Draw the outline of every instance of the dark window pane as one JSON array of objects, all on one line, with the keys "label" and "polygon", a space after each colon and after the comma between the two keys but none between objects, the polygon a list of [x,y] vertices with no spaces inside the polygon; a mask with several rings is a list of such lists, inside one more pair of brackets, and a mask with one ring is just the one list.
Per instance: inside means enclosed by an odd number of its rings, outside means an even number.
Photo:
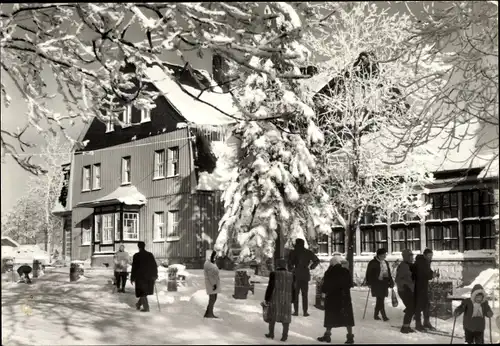
[{"label": "dark window pane", "polygon": [[444,193],[442,196],[442,206],[445,207],[449,206],[450,204],[450,197],[448,193]]},{"label": "dark window pane", "polygon": [[466,191],[464,191],[463,194],[463,204],[466,205],[470,205],[471,203],[471,196],[470,192]]},{"label": "dark window pane", "polygon": [[479,217],[480,215],[480,209],[478,205],[474,205],[472,208],[472,215],[471,213],[470,217]]},{"label": "dark window pane", "polygon": [[434,209],[442,207],[441,206],[441,195],[437,194],[436,194],[432,196],[432,204]]},{"label": "dark window pane", "polygon": [[475,205],[479,204],[480,196],[480,194],[478,190],[476,190],[472,192],[472,201],[474,205]]},{"label": "dark window pane", "polygon": [[327,255],[328,251],[328,243],[324,244],[325,243],[320,243],[322,244],[319,244],[318,252],[321,253],[326,253]]},{"label": "dark window pane", "polygon": [[455,192],[450,194],[451,200],[451,206],[457,206],[458,204],[458,193]]},{"label": "dark window pane", "polygon": [[442,213],[442,218],[444,219],[448,219],[452,217],[451,213],[451,209],[449,208],[443,208]]},{"label": "dark window pane", "polygon": [[458,207],[453,207],[451,210],[451,218],[458,218]]},{"label": "dark window pane", "polygon": [[465,238],[469,238],[473,236],[473,228],[471,224],[465,224],[464,227],[465,225],[464,234]]},{"label": "dark window pane", "polygon": [[393,251],[396,252],[401,252],[404,248],[404,242],[402,242],[396,241],[398,242],[393,242]]},{"label": "dark window pane", "polygon": [[420,239],[418,240],[416,240],[409,242],[409,246],[411,250],[420,250],[421,246],[420,245]]}]

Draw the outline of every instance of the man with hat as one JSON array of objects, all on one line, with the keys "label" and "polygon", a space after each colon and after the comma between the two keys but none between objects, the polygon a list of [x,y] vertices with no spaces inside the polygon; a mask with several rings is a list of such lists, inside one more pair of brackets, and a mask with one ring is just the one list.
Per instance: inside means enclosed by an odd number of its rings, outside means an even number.
[{"label": "man with hat", "polygon": [[408,249],[404,249],[402,252],[403,261],[398,266],[395,280],[400,298],[405,306],[403,322],[403,325],[401,329],[401,333],[408,333],[415,332],[410,326],[415,310],[415,302],[414,295],[415,285],[413,271],[413,255],[412,251]]}]

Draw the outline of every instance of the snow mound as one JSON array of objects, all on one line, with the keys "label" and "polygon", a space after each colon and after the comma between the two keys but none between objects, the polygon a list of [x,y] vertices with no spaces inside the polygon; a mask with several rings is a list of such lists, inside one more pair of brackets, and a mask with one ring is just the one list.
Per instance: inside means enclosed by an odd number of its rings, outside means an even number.
[{"label": "snow mound", "polygon": [[[495,291],[498,291],[499,287],[499,273],[498,269],[493,268],[489,268],[481,272],[476,278],[470,285],[463,287],[465,288],[472,289],[475,285],[480,284],[484,289],[487,295],[497,295]],[[470,296],[470,292],[466,292],[461,296],[466,297]]]}]

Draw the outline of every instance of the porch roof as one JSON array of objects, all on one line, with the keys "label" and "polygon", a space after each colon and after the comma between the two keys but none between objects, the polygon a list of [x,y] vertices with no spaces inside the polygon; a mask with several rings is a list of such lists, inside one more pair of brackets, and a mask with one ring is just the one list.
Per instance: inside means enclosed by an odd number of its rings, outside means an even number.
[{"label": "porch roof", "polygon": [[86,208],[92,208],[100,206],[116,204],[137,205],[142,205],[146,204],[146,197],[141,193],[137,189],[134,185],[129,185],[125,186],[121,186],[119,187],[111,193],[103,197],[94,200],[83,202],[78,203],[75,207]]},{"label": "porch roof", "polygon": [[20,244],[11,238],[7,236],[2,236],[1,239],[1,244],[2,246],[19,247],[20,245]]}]

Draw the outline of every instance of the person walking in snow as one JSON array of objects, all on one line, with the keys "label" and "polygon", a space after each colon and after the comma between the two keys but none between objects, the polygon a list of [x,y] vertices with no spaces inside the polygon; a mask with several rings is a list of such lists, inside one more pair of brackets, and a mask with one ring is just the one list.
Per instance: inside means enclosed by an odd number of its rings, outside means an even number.
[{"label": "person walking in snow", "polygon": [[125,287],[128,274],[127,270],[129,262],[129,254],[125,250],[124,245],[120,245],[119,250],[115,253],[114,258],[114,265],[115,283],[117,287],[117,292],[125,293]]},{"label": "person walking in snow", "polygon": [[217,252],[213,250],[210,259],[205,262],[204,267],[204,275],[205,281],[206,291],[209,296],[209,300],[207,308],[204,317],[207,318],[219,318],[214,315],[214,306],[217,299],[217,294],[221,292],[220,286],[220,282],[219,269],[215,263],[216,259]]},{"label": "person walking in snow", "polygon": [[[147,295],[154,295],[155,282],[158,277],[158,270],[156,261],[152,253],[145,250],[145,244],[142,240],[137,243],[139,249],[138,253],[134,254],[132,264],[131,278],[130,279],[132,286],[135,282],[135,291],[136,297],[140,299],[136,304],[136,308],[142,312],[149,312],[149,305]],[[143,308],[141,311],[141,305]]]},{"label": "person walking in snow", "polygon": [[405,306],[403,321],[403,325],[401,329],[401,333],[410,333],[415,332],[410,326],[413,317],[415,312],[415,300],[414,296],[415,284],[413,276],[413,255],[412,251],[408,249],[404,249],[402,252],[403,261],[398,266],[395,280],[400,298]]},{"label": "person walking in snow", "polygon": [[288,262],[288,269],[293,272],[295,285],[293,301],[294,309],[293,316],[298,316],[298,302],[299,292],[302,296],[302,302],[303,314],[305,317],[309,316],[308,311],[308,292],[310,277],[311,279],[310,271],[315,269],[319,265],[320,261],[316,255],[311,251],[305,248],[305,243],[303,239],[296,239],[294,250],[290,251]]},{"label": "person walking in snow", "polygon": [[268,307],[269,331],[265,336],[267,338],[274,339],[275,322],[282,323],[283,328],[281,341],[286,341],[288,337],[289,327],[291,320],[292,304],[294,287],[293,278],[293,274],[286,270],[287,262],[283,259],[277,259],[276,271],[270,272],[269,281],[265,294],[265,303]]},{"label": "person walking in snow", "polygon": [[31,284],[32,282],[29,275],[32,271],[32,267],[27,264],[24,264],[17,269],[18,276],[19,275],[21,280],[28,284]]},{"label": "person walking in snow", "polygon": [[354,336],[352,332],[352,328],[355,324],[354,323],[353,308],[350,290],[353,286],[349,270],[342,265],[343,258],[339,255],[334,255],[330,261],[330,265],[324,276],[322,288],[322,293],[325,293],[325,305],[324,326],[326,330],[323,336],[316,339],[321,342],[331,342],[331,332],[332,328],[347,327],[347,337],[346,344],[354,344]]},{"label": "person walking in snow", "polygon": [[383,248],[377,250],[376,255],[369,263],[367,268],[365,280],[366,284],[370,287],[372,297],[376,297],[376,303],[374,313],[374,320],[380,320],[379,312],[382,316],[383,321],[389,321],[385,311],[385,298],[388,297],[389,289],[394,287],[394,284],[388,262],[385,260],[387,256],[387,250]]},{"label": "person walking in snow", "polygon": [[[422,255],[417,255],[415,259],[414,269],[415,287],[415,312],[416,330],[421,331],[425,331],[426,329],[435,330],[435,329],[430,322],[430,302],[428,296],[428,282],[434,278],[439,276],[439,274],[433,271],[430,266],[432,261],[433,253],[431,249],[425,249]],[[421,316],[423,313],[424,323],[422,324]]]},{"label": "person walking in snow", "polygon": [[477,284],[472,289],[470,298],[464,299],[459,307],[454,312],[455,318],[464,313],[463,321],[463,325],[466,343],[471,344],[484,344],[484,331],[486,326],[485,317],[491,318],[493,314],[492,310],[488,303],[486,293],[481,285]]}]

